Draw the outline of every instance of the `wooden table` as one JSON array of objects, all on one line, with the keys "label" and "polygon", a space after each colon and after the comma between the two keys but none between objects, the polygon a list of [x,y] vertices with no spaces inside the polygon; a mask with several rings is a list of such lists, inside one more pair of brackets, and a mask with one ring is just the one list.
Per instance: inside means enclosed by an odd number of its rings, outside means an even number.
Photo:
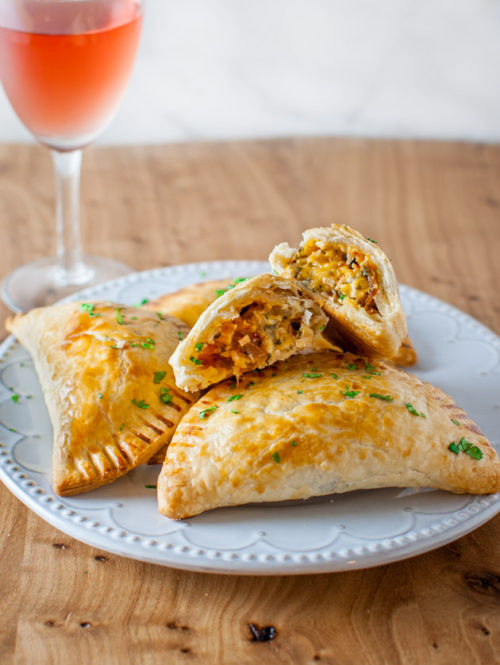
[{"label": "wooden table", "polygon": [[[500,516],[451,545],[409,560],[364,571],[296,577],[235,577],[179,571],[120,558],[81,544],[41,521],[0,485],[1,509],[0,663],[8,665],[126,664],[278,664],[327,663],[333,665],[500,664]],[[302,229],[335,221],[352,225],[378,241],[392,259],[400,280],[460,307],[500,334],[500,147],[470,144],[314,139],[87,150],[84,164],[82,200],[85,245],[88,251],[106,254],[140,269],[205,259],[264,259],[276,242],[296,242]],[[0,151],[0,278],[19,264],[54,251],[53,180],[48,152],[37,147],[1,146]],[[267,642],[252,641],[249,625],[276,627],[276,638]]]}]

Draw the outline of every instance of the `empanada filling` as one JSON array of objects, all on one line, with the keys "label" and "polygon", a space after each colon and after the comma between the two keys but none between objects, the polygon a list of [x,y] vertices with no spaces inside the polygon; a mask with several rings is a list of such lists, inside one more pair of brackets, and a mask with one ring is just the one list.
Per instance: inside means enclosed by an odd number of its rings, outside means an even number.
[{"label": "empanada filling", "polygon": [[239,316],[234,319],[223,322],[211,340],[196,344],[197,354],[190,359],[197,365],[208,367],[220,367],[231,368],[232,373],[238,376],[246,371],[271,364],[277,354],[281,357],[295,347],[298,339],[306,344],[318,334],[321,323],[319,315],[301,307],[289,307],[284,310],[284,306],[267,303],[253,303],[241,309]]},{"label": "empanada filling", "polygon": [[349,245],[338,244],[327,247],[321,247],[313,240],[309,240],[298,252],[291,265],[292,273],[295,278],[306,283],[311,290],[315,292],[327,291],[330,296],[331,293],[337,303],[342,304],[348,302],[358,307],[362,307],[371,315],[378,315],[379,311],[375,302],[375,297],[379,289],[378,270],[369,257],[356,247]]}]

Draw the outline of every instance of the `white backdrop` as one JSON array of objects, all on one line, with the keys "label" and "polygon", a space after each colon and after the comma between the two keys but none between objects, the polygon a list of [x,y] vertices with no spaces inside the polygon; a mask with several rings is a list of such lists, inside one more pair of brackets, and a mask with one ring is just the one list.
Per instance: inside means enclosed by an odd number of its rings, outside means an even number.
[{"label": "white backdrop", "polygon": [[[100,143],[126,143],[300,135],[348,135],[445,138],[500,141],[500,0],[148,0],[143,34],[136,67],[118,115],[100,139]],[[0,141],[31,140],[0,92]]]}]

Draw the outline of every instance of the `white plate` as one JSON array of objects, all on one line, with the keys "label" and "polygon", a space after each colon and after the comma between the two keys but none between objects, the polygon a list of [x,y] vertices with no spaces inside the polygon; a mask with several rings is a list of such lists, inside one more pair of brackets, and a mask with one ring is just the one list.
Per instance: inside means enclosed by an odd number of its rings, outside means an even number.
[{"label": "white plate", "polygon": [[[41,390],[28,353],[10,337],[0,346],[0,452],[0,478],[12,492],[41,517],[68,535],[98,548],[132,558],[189,570],[251,574],[291,574],[335,571],[379,565],[428,551],[455,539],[484,523],[500,510],[500,495],[486,496],[454,495],[440,491],[388,489],[355,492],[292,504],[248,506],[214,510],[182,522],[171,521],[157,513],[155,491],[144,486],[156,483],[158,467],[142,466],[112,484],[78,497],[62,498],[52,494],[50,483],[52,432]],[[500,391],[500,339],[473,319],[450,306],[412,288],[400,288],[411,335],[421,359],[413,371],[421,378],[437,385],[453,396],[499,449]],[[268,270],[266,262],[225,262],[184,265],[139,273],[82,292],[84,299],[109,299],[130,305],[205,279],[253,275]],[[16,404],[11,398],[13,393],[21,396]]]}]

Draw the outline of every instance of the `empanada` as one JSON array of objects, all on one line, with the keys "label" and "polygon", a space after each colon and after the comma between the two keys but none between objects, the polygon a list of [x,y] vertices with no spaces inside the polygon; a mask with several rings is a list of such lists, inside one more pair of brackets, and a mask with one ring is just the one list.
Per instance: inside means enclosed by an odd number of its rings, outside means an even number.
[{"label": "empanada", "polygon": [[[145,304],[144,307],[171,315],[183,321],[191,328],[208,306],[227,291],[235,286],[240,282],[242,278],[215,280],[194,284],[173,292],[165,294]],[[417,363],[417,353],[410,339],[405,338],[395,356],[390,359],[396,366],[411,366]],[[326,348],[335,348],[334,344],[329,344],[325,335],[319,342],[317,350],[322,350]],[[336,325],[332,321],[331,326]]]},{"label": "empanada", "polygon": [[298,279],[336,322],[337,342],[341,348],[390,359],[396,355],[406,334],[406,318],[400,301],[397,281],[391,263],[376,243],[367,239],[358,232],[346,226],[334,225],[328,227],[305,230],[299,249],[290,248],[287,243],[280,244],[272,251],[269,260],[276,273],[285,277]]},{"label": "empanada", "polygon": [[176,387],[168,360],[180,339],[188,330],[185,324],[171,317],[141,309],[106,303],[72,303],[36,309],[25,315],[18,315],[7,321],[7,327],[32,354],[54,429],[53,474],[53,490],[61,495],[77,494],[110,482],[147,460],[169,441],[178,422],[197,396],[183,392]]},{"label": "empanada", "polygon": [[500,490],[500,462],[495,451],[473,421],[441,390],[385,363],[354,355],[326,351],[318,353],[299,355],[261,371],[246,374],[237,387],[227,381],[212,388],[185,415],[173,437],[159,478],[158,497],[160,513],[176,519],[192,516],[212,508],[256,502],[270,502],[382,487],[431,487],[459,493],[493,493]]},{"label": "empanada", "polygon": [[301,285],[297,281],[264,274],[242,282],[212,303],[200,317],[187,337],[177,348],[170,361],[178,386],[187,390],[199,390],[233,375],[237,378],[247,371],[266,366],[304,350],[309,350],[323,339],[322,334],[329,320],[318,304],[302,291]]}]

